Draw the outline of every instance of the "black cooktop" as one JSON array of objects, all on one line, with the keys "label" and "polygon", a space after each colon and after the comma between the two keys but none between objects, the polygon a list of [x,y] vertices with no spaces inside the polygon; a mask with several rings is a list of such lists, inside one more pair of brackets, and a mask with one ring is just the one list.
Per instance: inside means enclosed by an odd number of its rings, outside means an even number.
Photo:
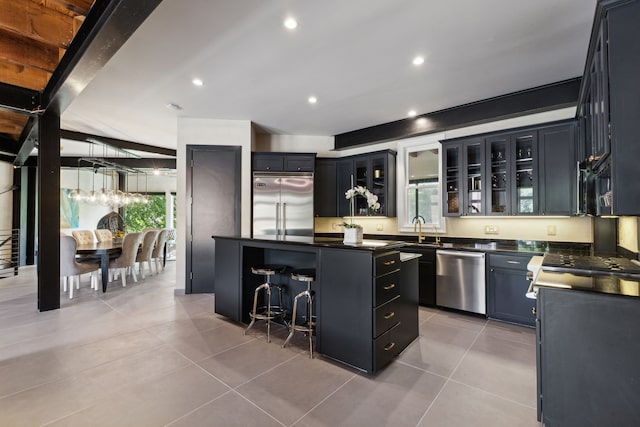
[{"label": "black cooktop", "polygon": [[542,267],[544,270],[555,271],[562,271],[574,273],[586,273],[603,274],[640,275],[640,265],[633,262],[626,258],[589,256],[546,254],[543,260]]}]

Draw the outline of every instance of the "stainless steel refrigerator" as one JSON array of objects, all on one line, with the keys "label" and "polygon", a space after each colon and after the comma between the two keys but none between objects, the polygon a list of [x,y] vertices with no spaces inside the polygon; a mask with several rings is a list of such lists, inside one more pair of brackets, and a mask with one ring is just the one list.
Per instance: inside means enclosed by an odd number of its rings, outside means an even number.
[{"label": "stainless steel refrigerator", "polygon": [[283,238],[287,236],[313,236],[314,228],[313,205],[313,173],[279,173],[253,172],[253,237]]}]

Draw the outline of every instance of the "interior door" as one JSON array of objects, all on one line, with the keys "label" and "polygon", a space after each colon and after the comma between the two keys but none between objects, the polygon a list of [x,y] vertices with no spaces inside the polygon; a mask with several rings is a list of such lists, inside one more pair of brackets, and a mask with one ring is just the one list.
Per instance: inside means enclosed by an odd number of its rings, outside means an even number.
[{"label": "interior door", "polygon": [[187,246],[186,251],[187,263],[186,293],[209,293],[215,290],[214,277],[215,267],[214,263],[215,247],[212,235],[231,236],[239,236],[241,220],[240,213],[240,194],[241,156],[240,147],[220,146],[187,146],[187,157],[189,163],[187,181],[187,210]]}]

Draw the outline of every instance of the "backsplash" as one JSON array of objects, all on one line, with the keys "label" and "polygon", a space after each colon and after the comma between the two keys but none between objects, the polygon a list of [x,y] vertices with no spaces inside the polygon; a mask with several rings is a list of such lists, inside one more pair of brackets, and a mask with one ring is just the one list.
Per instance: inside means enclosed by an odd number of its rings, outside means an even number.
[{"label": "backsplash", "polygon": [[[446,232],[439,235],[446,237],[509,240],[534,240],[545,241],[589,243],[593,243],[592,220],[588,217],[553,218],[553,217],[518,218],[485,217],[481,218],[446,218]],[[394,235],[415,235],[415,233],[398,232],[396,218],[376,217],[359,217],[353,221],[362,226],[365,234]],[[315,233],[342,233],[342,228],[338,225],[348,219],[336,218],[315,218]],[[484,234],[487,227],[497,230],[497,234]],[[428,230],[423,230],[424,235],[433,236],[433,233]]]}]

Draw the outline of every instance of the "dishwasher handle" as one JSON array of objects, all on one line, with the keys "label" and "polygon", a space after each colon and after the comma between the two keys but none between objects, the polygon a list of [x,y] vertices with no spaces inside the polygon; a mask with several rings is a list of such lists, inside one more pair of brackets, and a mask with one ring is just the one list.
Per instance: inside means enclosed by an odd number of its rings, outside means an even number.
[{"label": "dishwasher handle", "polygon": [[482,252],[469,252],[465,251],[445,250],[436,250],[436,255],[443,255],[456,257],[463,258],[484,258],[486,253]]}]

